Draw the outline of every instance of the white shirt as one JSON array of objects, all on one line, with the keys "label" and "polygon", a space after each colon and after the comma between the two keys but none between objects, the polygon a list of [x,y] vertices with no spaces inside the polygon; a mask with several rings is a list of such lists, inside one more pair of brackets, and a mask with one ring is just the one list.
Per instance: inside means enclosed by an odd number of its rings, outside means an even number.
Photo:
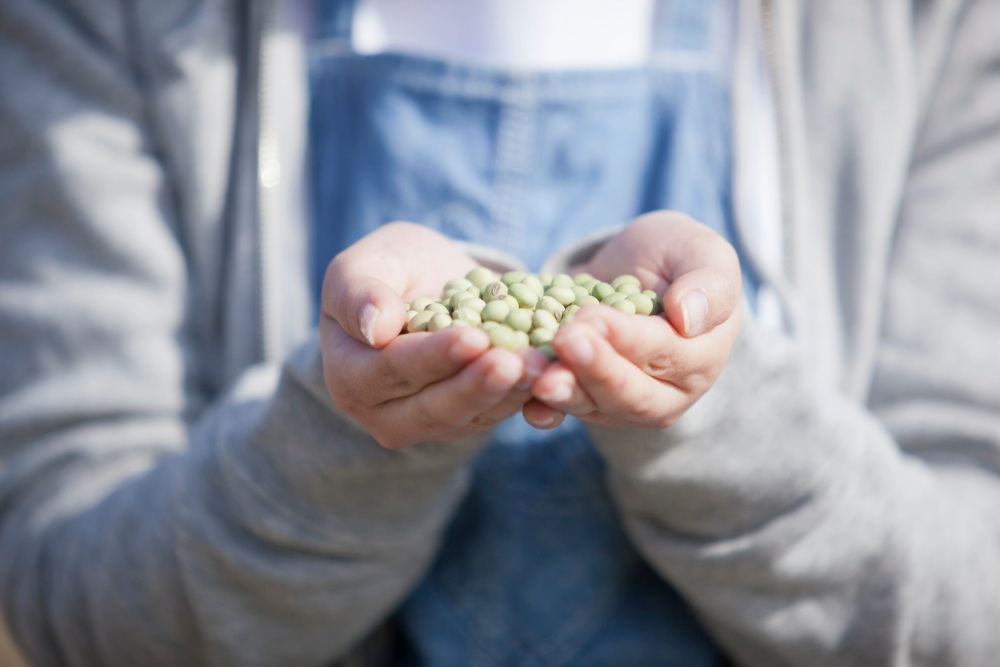
[{"label": "white shirt", "polygon": [[353,29],[353,48],[361,53],[397,52],[509,69],[546,70],[612,68],[636,66],[649,62],[656,0],[465,0],[358,0]]}]

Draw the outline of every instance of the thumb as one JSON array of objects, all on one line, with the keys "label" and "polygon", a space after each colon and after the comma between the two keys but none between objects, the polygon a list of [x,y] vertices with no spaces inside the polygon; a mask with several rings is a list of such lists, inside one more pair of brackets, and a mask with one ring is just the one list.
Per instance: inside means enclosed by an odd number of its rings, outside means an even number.
[{"label": "thumb", "polygon": [[663,308],[668,320],[678,333],[686,337],[693,337],[710,331],[732,317],[741,304],[742,294],[742,278],[738,256],[733,246],[718,233],[685,215],[665,211],[652,213],[639,217],[632,226],[644,238],[670,239],[664,248],[652,242],[649,247],[658,252],[662,276],[668,280],[669,286],[663,296]]},{"label": "thumb", "polygon": [[676,278],[670,285],[663,298],[663,308],[668,320],[682,336],[691,337],[705,333],[731,318],[741,299],[741,283],[738,271],[734,277],[732,272],[721,272],[713,268],[698,268]]},{"label": "thumb", "polygon": [[321,299],[323,317],[328,317],[334,320],[352,337],[376,348],[384,347],[400,333],[405,323],[405,305],[398,293],[389,284],[346,261],[341,262],[335,259],[329,266],[324,280]]}]

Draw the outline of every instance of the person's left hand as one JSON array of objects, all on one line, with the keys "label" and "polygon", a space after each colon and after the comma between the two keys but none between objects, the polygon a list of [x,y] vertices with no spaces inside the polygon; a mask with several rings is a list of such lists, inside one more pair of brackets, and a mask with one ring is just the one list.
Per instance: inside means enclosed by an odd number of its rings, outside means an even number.
[{"label": "person's left hand", "polygon": [[572,321],[561,327],[552,343],[558,357],[532,384],[533,399],[522,408],[525,420],[539,428],[553,428],[569,413],[591,424],[664,428],[674,423],[712,386],[724,367],[741,324],[741,274],[736,252],[726,240],[708,228],[680,214],[662,211],[638,217],[619,235],[608,242],[586,265],[573,268],[608,280],[625,272],[637,276],[645,287],[663,295],[664,316],[632,316],[603,305],[581,308]]}]

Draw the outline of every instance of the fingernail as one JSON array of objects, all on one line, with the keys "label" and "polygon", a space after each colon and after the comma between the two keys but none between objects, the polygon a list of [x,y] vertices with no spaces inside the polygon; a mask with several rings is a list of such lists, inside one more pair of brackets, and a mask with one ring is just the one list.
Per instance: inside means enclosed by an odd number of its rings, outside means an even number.
[{"label": "fingernail", "polygon": [[570,400],[572,396],[572,390],[568,382],[564,381],[560,381],[552,390],[540,398],[546,401],[550,401],[556,403],[564,403]]},{"label": "fingernail", "polygon": [[510,368],[503,366],[497,366],[490,371],[486,376],[484,382],[484,388],[491,393],[504,393],[510,391],[518,379],[512,375]]},{"label": "fingernail", "polygon": [[373,304],[368,303],[363,308],[360,319],[360,329],[362,335],[373,348],[375,346],[374,329],[376,321],[380,312],[378,308]]},{"label": "fingernail", "polygon": [[559,346],[560,356],[567,362],[572,364],[585,365],[590,363],[594,357],[594,352],[593,345],[579,329],[570,329],[560,341]]},{"label": "fingernail", "polygon": [[696,289],[684,296],[681,302],[681,306],[684,323],[684,333],[688,336],[694,336],[699,334],[703,331],[707,319],[709,306],[707,296],[703,290]]},{"label": "fingernail", "polygon": [[463,329],[460,334],[454,341],[448,351],[449,358],[456,363],[465,363],[484,350],[488,345],[488,341],[486,341],[484,336],[479,336],[474,330]]},{"label": "fingernail", "polygon": [[558,414],[554,413],[551,413],[533,422],[533,426],[540,429],[550,429],[558,425],[561,420]]}]

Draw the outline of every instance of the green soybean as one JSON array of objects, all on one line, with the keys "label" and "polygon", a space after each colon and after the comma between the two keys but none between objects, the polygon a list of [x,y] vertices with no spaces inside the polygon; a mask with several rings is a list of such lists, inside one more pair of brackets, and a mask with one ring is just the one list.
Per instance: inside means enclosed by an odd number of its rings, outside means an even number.
[{"label": "green soybean", "polygon": [[521,283],[531,288],[535,293],[537,297],[541,297],[544,293],[545,287],[539,278],[531,274],[527,274],[521,281]]},{"label": "green soybean", "polygon": [[431,297],[422,296],[424,297],[418,297],[410,302],[410,309],[419,312],[425,310],[427,306],[437,301]]},{"label": "green soybean", "polygon": [[615,301],[611,306],[611,307],[623,312],[631,314],[635,314],[637,311],[636,304],[626,298]]},{"label": "green soybean", "polygon": [[609,295],[615,293],[615,288],[610,283],[604,282],[599,282],[591,288],[591,293],[596,299],[602,300]]},{"label": "green soybean", "polygon": [[444,284],[441,297],[420,296],[408,303],[403,332],[436,331],[451,327],[478,327],[488,332],[492,346],[516,350],[530,346],[540,350],[550,359],[556,359],[551,343],[560,325],[572,320],[581,307],[602,303],[628,313],[647,315],[655,314],[661,310],[661,300],[652,290],[642,290],[640,282],[635,276],[624,274],[617,276],[610,282],[603,281],[586,272],[574,274],[535,274],[522,271],[509,271],[499,275],[486,267],[477,267],[461,278],[451,279]]},{"label": "green soybean", "polygon": [[542,328],[535,328],[529,332],[529,341],[530,345],[537,347],[547,343],[551,342],[556,332],[552,329]]},{"label": "green soybean", "polygon": [[465,277],[470,283],[481,290],[485,285],[495,280],[497,275],[491,270],[485,267],[480,266],[470,271]]},{"label": "green soybean", "polygon": [[503,301],[489,301],[485,306],[480,314],[483,321],[488,321],[503,322],[510,312],[510,307]]},{"label": "green soybean", "polygon": [[486,284],[482,289],[482,299],[488,303],[492,301],[502,299],[508,295],[508,287],[502,282],[498,281],[494,281]]},{"label": "green soybean", "polygon": [[559,323],[555,316],[551,312],[544,310],[534,310],[532,317],[532,326],[537,329],[540,328],[554,330],[558,329]]},{"label": "green soybean", "polygon": [[462,301],[459,307],[462,308],[474,310],[480,314],[487,303],[480,298],[476,297],[477,298],[472,298]]},{"label": "green soybean", "polygon": [[521,282],[527,275],[524,271],[508,271],[501,276],[501,282],[509,287],[514,284]]},{"label": "green soybean", "polygon": [[529,309],[519,308],[510,312],[504,320],[504,324],[517,331],[522,331],[527,332],[531,330],[532,326],[532,313]]},{"label": "green soybean", "polygon": [[474,287],[473,283],[467,278],[457,278],[449,280],[445,283],[444,288],[446,292],[451,289],[463,290],[467,290],[472,287]]},{"label": "green soybean", "polygon": [[554,299],[564,306],[568,306],[574,302],[577,297],[571,288],[567,286],[559,286],[555,285],[546,290],[545,295]]},{"label": "green soybean", "polygon": [[585,296],[590,296],[590,292],[586,288],[581,285],[576,284],[571,287],[575,296],[574,301],[575,303],[581,298]]},{"label": "green soybean", "polygon": [[616,288],[616,290],[621,286],[625,284],[634,284],[640,286],[641,290],[641,284],[638,278],[629,274],[623,274],[614,278],[611,282],[612,286]]},{"label": "green soybean", "polygon": [[509,327],[502,324],[499,324],[488,332],[492,346],[513,350],[520,349],[520,340],[515,331]]},{"label": "green soybean", "polygon": [[628,295],[641,293],[641,287],[638,283],[624,282],[616,287],[616,291]]},{"label": "green soybean", "polygon": [[546,295],[540,298],[536,306],[536,310],[541,310],[549,312],[554,315],[557,321],[561,318],[565,309],[565,306],[554,298]]},{"label": "green soybean", "polygon": [[458,321],[463,321],[469,324],[475,325],[479,325],[482,321],[481,311],[461,306],[452,313],[453,320]]},{"label": "green soybean", "polygon": [[516,283],[509,286],[509,296],[512,296],[519,303],[520,307],[527,308],[534,308],[537,304],[539,296],[532,287],[523,283]]},{"label": "green soybean", "polygon": [[510,309],[513,310],[521,307],[521,305],[516,298],[509,294],[504,297],[500,300],[507,304]]},{"label": "green soybean", "polygon": [[553,275],[550,282],[550,286],[571,287],[577,284],[573,278],[567,274],[563,273]]},{"label": "green soybean", "polygon": [[407,331],[410,332],[427,331],[429,321],[437,314],[432,311],[422,310],[412,317],[407,324]]},{"label": "green soybean", "polygon": [[433,316],[429,321],[427,325],[427,330],[433,332],[448,328],[452,325],[453,322],[451,314],[447,313],[437,312]]},{"label": "green soybean", "polygon": [[626,300],[634,304],[636,313],[642,315],[651,315],[654,310],[654,301],[648,296],[644,294],[638,293],[636,294],[630,294]]},{"label": "green soybean", "polygon": [[479,294],[478,289],[474,294],[464,290],[460,290],[453,293],[448,300],[448,306],[453,310],[459,307],[466,300],[474,299],[479,299]]}]

